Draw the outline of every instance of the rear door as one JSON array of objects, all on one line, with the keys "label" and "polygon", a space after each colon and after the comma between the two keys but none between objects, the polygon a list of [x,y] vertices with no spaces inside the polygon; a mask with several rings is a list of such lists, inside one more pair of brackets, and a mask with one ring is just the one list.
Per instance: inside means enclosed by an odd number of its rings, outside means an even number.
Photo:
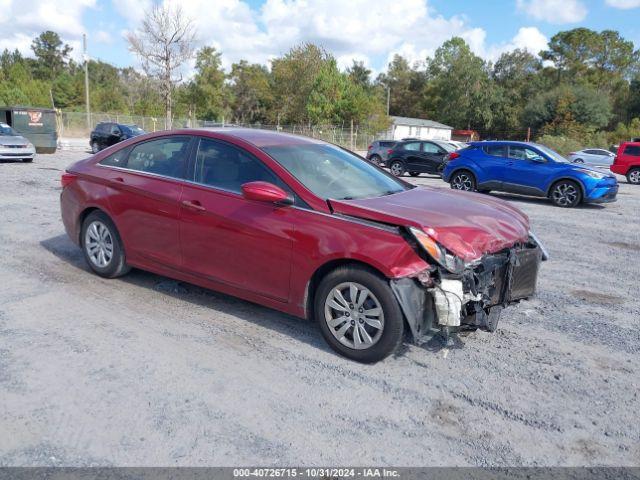
[{"label": "rear door", "polygon": [[168,136],[147,141],[117,152],[104,159],[100,165],[109,169],[107,174],[109,194],[109,202],[115,221],[123,240],[127,257],[133,260],[146,263],[152,262],[178,269],[181,263],[178,224],[180,211],[179,206],[192,138],[188,136]]},{"label": "rear door", "polygon": [[405,143],[402,147],[402,156],[404,160],[405,164],[405,169],[408,171],[418,171],[423,172],[422,168],[423,162],[421,148],[422,150],[421,142],[417,141]]},{"label": "rear door", "polygon": [[478,174],[477,180],[480,187],[499,190],[502,188],[509,162],[508,155],[508,144],[490,144],[481,147],[482,155],[477,162],[481,170]]},{"label": "rear door", "polygon": [[241,194],[241,184],[253,181],[267,181],[288,190],[287,186],[257,158],[237,146],[209,138],[201,138],[198,142],[193,171],[190,175],[191,183],[186,183],[181,198],[180,231],[183,269],[192,274],[223,283],[284,302],[288,299],[292,249],[293,220],[294,209],[246,199]]}]

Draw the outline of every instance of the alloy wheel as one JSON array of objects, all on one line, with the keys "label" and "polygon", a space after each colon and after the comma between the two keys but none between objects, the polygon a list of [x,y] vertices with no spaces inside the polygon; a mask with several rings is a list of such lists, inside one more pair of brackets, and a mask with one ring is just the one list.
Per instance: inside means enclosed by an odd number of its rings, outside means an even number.
[{"label": "alloy wheel", "polygon": [[104,268],[108,266],[113,257],[114,248],[113,237],[107,226],[102,222],[95,220],[90,224],[86,230],[84,242],[84,246],[90,261],[96,266],[100,268]]},{"label": "alloy wheel", "polygon": [[640,170],[634,170],[629,173],[629,182],[633,184],[640,184]]},{"label": "alloy wheel", "polygon": [[557,205],[565,207],[574,205],[578,198],[579,193],[574,185],[569,183],[560,183],[553,189],[552,196],[554,201]]},{"label": "alloy wheel", "polygon": [[468,174],[464,173],[458,173],[453,179],[451,183],[452,187],[455,189],[467,191],[473,191],[473,182],[471,178]]},{"label": "alloy wheel", "polygon": [[401,163],[399,162],[395,162],[391,165],[390,169],[391,173],[395,176],[401,176],[403,172],[403,168]]},{"label": "alloy wheel", "polygon": [[332,335],[342,344],[353,349],[363,350],[371,347],[376,344],[382,335],[384,327],[384,313],[379,301],[373,293],[361,284],[354,282],[345,282],[339,284],[330,291],[325,301],[324,315],[326,323]]}]

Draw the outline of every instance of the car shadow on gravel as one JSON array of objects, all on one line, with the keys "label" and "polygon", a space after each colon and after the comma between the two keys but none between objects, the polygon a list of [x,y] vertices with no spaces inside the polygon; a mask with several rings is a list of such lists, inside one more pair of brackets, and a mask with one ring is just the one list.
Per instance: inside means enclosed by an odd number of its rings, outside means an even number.
[{"label": "car shadow on gravel", "polygon": [[[515,194],[500,192],[492,192],[486,195],[488,195],[492,197],[519,203],[546,205],[550,208],[560,208],[553,205],[549,199],[541,197],[533,197]],[[581,203],[573,209],[600,210],[606,208],[604,204]]]},{"label": "car shadow on gravel", "polygon": [[[313,322],[299,318],[228,295],[191,284],[134,268],[129,274],[114,280],[114,288],[118,288],[117,282],[124,282],[156,292],[160,295],[168,295],[175,299],[209,309],[222,314],[231,315],[290,337],[326,352],[333,352],[324,341],[318,328]],[[89,275],[94,275],[86,263],[80,248],[73,243],[66,235],[59,235],[41,241],[40,245],[61,260]]]}]

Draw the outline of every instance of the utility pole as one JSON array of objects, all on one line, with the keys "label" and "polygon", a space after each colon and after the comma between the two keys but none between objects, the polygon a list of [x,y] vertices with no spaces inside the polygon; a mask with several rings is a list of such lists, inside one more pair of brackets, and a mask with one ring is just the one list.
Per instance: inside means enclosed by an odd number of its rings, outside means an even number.
[{"label": "utility pole", "polygon": [[387,83],[387,116],[389,116],[390,112],[390,87]]},{"label": "utility pole", "polygon": [[85,84],[85,93],[86,111],[86,115],[87,129],[91,130],[90,108],[89,91],[88,63],[87,47],[86,34],[83,34],[83,56],[84,62]]}]

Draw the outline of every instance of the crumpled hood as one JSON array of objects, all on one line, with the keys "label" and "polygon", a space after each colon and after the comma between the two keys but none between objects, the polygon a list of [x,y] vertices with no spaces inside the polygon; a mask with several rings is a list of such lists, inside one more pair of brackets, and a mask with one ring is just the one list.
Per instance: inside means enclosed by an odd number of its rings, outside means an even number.
[{"label": "crumpled hood", "polygon": [[527,216],[518,209],[501,200],[486,195],[425,186],[386,196],[355,200],[329,200],[332,209],[336,213],[402,226],[421,228],[435,240],[465,261],[472,261],[487,253],[494,253],[521,241],[527,241],[529,234],[529,221]]}]

